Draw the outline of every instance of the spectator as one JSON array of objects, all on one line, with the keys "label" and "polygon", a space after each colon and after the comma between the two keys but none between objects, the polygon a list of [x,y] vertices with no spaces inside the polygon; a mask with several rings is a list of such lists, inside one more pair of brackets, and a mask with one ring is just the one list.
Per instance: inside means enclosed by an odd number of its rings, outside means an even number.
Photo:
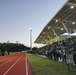
[{"label": "spectator", "polygon": [[70,64],[73,65],[74,63],[74,61],[72,51],[69,51],[68,58]]},{"label": "spectator", "polygon": [[8,52],[6,51],[5,50],[4,55],[8,55]]},{"label": "spectator", "polygon": [[62,48],[62,61],[65,62],[66,62],[66,52],[64,48]]},{"label": "spectator", "polygon": [[60,49],[56,49],[55,52],[56,54],[56,58],[57,60],[61,59],[61,50]]},{"label": "spectator", "polygon": [[74,63],[76,67],[76,50],[73,55]]}]

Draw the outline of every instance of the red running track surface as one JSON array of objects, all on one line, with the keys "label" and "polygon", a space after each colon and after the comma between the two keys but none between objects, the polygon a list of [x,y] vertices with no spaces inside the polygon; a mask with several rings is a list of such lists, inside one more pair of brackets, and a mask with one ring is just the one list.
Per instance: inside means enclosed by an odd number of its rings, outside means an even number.
[{"label": "red running track surface", "polygon": [[27,58],[26,54],[22,53],[21,54],[17,54],[6,56],[1,56],[0,59],[0,75],[32,75],[32,72],[29,64]]}]

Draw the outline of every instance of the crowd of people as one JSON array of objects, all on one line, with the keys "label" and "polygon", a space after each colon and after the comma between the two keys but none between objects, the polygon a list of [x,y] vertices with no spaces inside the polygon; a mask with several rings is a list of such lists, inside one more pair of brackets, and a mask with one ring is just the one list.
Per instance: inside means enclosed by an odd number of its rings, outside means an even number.
[{"label": "crowd of people", "polygon": [[9,52],[5,51],[6,52],[1,52],[1,49],[0,52],[0,56],[10,55],[9,54]]},{"label": "crowd of people", "polygon": [[45,55],[50,59],[58,60],[59,61],[72,64],[72,65],[76,66],[76,37],[71,37],[73,38],[68,38],[64,40],[55,42],[54,43],[49,45],[49,46],[45,48],[46,50],[45,51]]}]

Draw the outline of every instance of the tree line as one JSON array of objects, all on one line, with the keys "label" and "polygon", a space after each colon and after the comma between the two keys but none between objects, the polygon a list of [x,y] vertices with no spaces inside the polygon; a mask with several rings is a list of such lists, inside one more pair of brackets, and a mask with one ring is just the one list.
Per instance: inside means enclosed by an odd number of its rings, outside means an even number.
[{"label": "tree line", "polygon": [[3,52],[7,51],[8,52],[18,52],[26,50],[29,50],[30,48],[22,44],[12,43],[0,43],[0,51]]}]

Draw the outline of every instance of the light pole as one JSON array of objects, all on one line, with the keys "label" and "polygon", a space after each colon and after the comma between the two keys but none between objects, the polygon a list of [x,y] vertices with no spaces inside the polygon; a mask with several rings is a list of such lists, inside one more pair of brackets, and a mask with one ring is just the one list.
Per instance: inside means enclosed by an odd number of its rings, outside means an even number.
[{"label": "light pole", "polygon": [[32,28],[30,28],[30,49],[32,52]]}]

